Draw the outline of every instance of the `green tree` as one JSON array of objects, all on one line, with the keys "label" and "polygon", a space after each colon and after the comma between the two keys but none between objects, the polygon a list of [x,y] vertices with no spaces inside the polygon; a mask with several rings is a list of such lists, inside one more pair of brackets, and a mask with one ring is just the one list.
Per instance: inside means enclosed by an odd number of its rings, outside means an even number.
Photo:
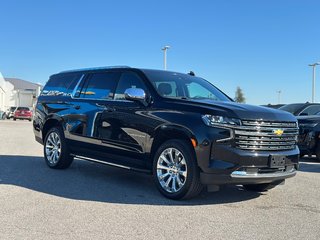
[{"label": "green tree", "polygon": [[245,103],[245,99],[246,100],[244,96],[244,94],[241,88],[238,86],[235,93],[235,97],[234,100],[239,103]]}]

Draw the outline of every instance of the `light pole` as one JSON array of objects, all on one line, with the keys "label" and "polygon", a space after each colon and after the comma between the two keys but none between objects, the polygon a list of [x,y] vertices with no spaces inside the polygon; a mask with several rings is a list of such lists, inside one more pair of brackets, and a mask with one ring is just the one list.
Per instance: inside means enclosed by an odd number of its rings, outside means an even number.
[{"label": "light pole", "polygon": [[164,52],[164,70],[167,70],[167,50],[171,47],[167,45],[162,48],[162,49]]},{"label": "light pole", "polygon": [[281,90],[280,90],[276,92],[278,93],[278,104],[280,104],[280,102]]},{"label": "light pole", "polygon": [[315,62],[317,63],[309,64],[309,67],[310,65],[313,69],[313,73],[312,84],[312,103],[316,102],[315,101],[315,74],[316,74],[315,70],[317,65],[320,65],[320,62]]}]

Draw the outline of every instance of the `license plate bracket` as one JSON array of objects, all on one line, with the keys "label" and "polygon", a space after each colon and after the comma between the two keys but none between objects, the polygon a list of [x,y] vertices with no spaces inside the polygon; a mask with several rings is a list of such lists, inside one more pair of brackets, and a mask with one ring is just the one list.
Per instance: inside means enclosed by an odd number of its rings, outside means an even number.
[{"label": "license plate bracket", "polygon": [[274,168],[285,167],[286,157],[287,156],[281,155],[270,155],[269,158],[269,166],[270,168]]}]

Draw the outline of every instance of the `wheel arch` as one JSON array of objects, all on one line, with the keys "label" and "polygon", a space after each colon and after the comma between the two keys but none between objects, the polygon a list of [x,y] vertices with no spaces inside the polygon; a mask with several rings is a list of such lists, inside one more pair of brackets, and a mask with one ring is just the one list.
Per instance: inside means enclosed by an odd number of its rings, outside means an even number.
[{"label": "wheel arch", "polygon": [[63,129],[63,119],[60,117],[56,116],[52,116],[48,118],[43,126],[42,131],[42,136],[43,142],[45,138],[47,133],[51,128],[56,127],[62,127]]},{"label": "wheel arch", "polygon": [[162,125],[156,129],[153,140],[150,153],[152,161],[158,148],[165,142],[169,140],[177,139],[186,141],[189,145],[190,146],[195,157],[196,157],[195,151],[194,147],[198,144],[196,138],[192,132],[188,129],[184,127],[177,125]]}]

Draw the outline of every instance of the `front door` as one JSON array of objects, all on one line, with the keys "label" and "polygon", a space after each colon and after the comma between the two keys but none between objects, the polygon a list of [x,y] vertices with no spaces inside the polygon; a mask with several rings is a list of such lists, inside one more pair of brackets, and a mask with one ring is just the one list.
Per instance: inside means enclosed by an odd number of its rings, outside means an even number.
[{"label": "front door", "polygon": [[147,93],[149,93],[143,81],[137,73],[129,71],[126,71],[121,74],[114,96],[111,107],[110,102],[106,101],[105,106],[101,106],[101,108],[105,108],[101,114],[99,126],[95,134],[108,148],[113,155],[118,156],[129,161],[128,165],[145,165],[146,151],[145,153],[146,144],[149,140],[149,137],[152,131],[152,126],[148,116],[149,108],[139,102],[126,100],[124,93],[127,88],[141,88]]}]

